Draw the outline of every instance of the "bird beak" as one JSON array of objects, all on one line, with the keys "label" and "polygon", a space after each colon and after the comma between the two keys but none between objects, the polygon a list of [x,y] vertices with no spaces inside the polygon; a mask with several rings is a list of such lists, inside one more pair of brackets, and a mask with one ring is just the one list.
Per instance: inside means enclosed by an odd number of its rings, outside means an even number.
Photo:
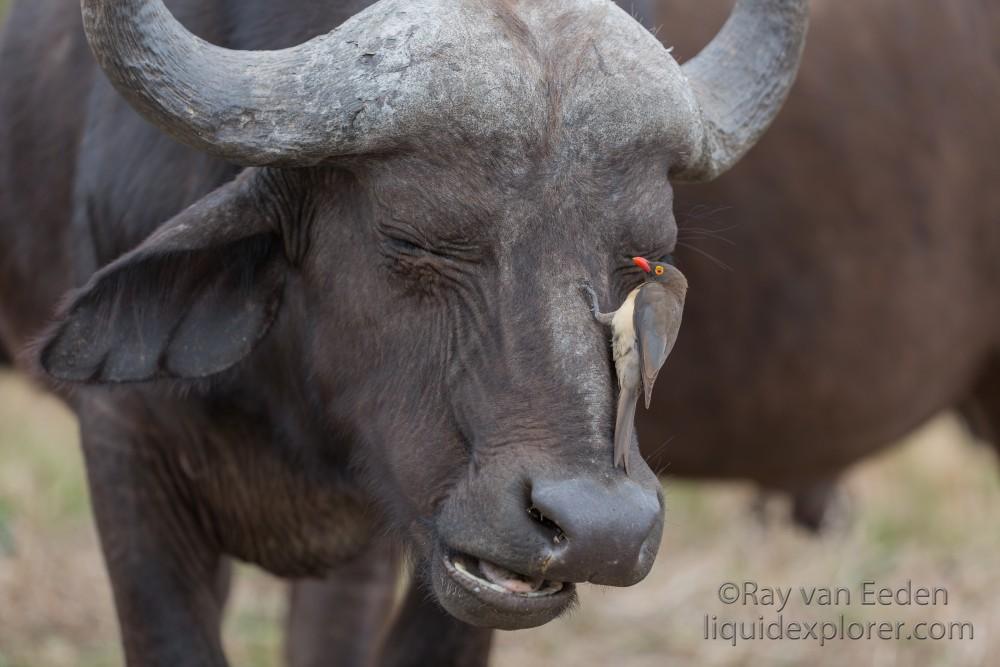
[{"label": "bird beak", "polygon": [[631,260],[646,273],[650,273],[652,270],[649,262],[645,259],[641,257],[635,257]]}]

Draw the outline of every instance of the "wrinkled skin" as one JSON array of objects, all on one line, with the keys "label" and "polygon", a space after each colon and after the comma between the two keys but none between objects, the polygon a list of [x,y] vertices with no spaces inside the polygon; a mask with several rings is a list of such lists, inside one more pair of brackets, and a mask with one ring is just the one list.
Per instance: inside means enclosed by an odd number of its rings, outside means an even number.
[{"label": "wrinkled skin", "polygon": [[[139,338],[163,342],[155,357],[177,375],[208,376],[223,361],[253,350],[248,360],[209,379],[111,388],[89,386],[63,393],[79,416],[92,498],[130,665],[224,665],[219,628],[230,556],[291,578],[324,576],[347,564],[334,588],[359,575],[356,561],[376,535],[388,533],[413,546],[419,574],[381,656],[382,664],[481,664],[488,650],[490,633],[467,625],[513,628],[544,624],[575,600],[571,584],[546,599],[496,599],[464,589],[446,566],[456,551],[547,581],[631,585],[646,576],[659,544],[663,512],[658,481],[646,465],[634,465],[629,478],[612,464],[614,387],[607,335],[591,318],[578,286],[587,278],[607,302],[619,301],[642,279],[630,256],[664,257],[673,250],[676,232],[665,157],[656,137],[643,137],[624,152],[574,154],[552,127],[525,122],[515,134],[469,143],[459,132],[410,153],[359,159],[343,168],[238,170],[176,144],[140,119],[93,68],[71,0],[18,3],[3,43],[2,60],[21,63],[0,85],[0,155],[18,158],[0,160],[0,339],[29,366],[33,349],[46,369],[99,353],[105,359],[72,380],[85,382],[152,379],[162,372],[112,333],[138,329]],[[329,29],[357,9],[357,5],[227,3],[174,1],[168,5],[189,28],[218,44],[255,49],[287,46]],[[551,35],[551,47],[583,71],[547,71],[570,104],[573,81],[603,64],[569,32]],[[65,291],[83,285],[54,326],[47,327]],[[349,628],[369,629],[368,617],[345,606]],[[357,594],[378,607],[386,592],[375,585]],[[140,248],[91,279],[92,273],[142,244]],[[109,322],[80,335],[78,324]],[[310,592],[304,583],[295,600],[305,605]],[[311,653],[288,651],[302,665]],[[160,328],[146,329],[150,310]]]},{"label": "wrinkled skin", "polygon": [[[685,477],[751,479],[766,488],[797,494],[804,523],[821,522],[824,505],[816,494],[831,496],[834,480],[847,466],[886,447],[941,410],[975,405],[982,433],[1000,433],[997,350],[1000,339],[1000,189],[1000,144],[994,120],[1000,115],[1000,10],[995,3],[954,0],[915,6],[903,0],[869,3],[814,1],[813,25],[798,81],[774,128],[738,167],[711,185],[679,188],[677,210],[682,244],[675,258],[692,285],[676,350],[666,364],[650,411],[639,415],[640,440],[652,468]],[[666,2],[653,24],[693,26],[682,35],[663,31],[683,62],[723,20],[731,2]],[[732,244],[701,238],[696,229],[719,229]],[[733,269],[727,271],[701,253],[707,252]]]}]

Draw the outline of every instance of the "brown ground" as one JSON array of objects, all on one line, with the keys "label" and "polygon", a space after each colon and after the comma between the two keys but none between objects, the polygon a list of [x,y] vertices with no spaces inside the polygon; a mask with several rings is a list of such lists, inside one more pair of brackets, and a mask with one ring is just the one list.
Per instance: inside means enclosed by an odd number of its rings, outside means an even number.
[{"label": "brown ground", "polygon": [[[764,527],[750,511],[753,492],[740,486],[667,482],[668,525],[660,557],[648,580],[630,590],[586,589],[581,608],[569,617],[533,631],[501,634],[494,663],[501,666],[568,665],[782,666],[806,664],[859,667],[988,667],[1000,652],[1000,533],[997,529],[1000,484],[995,457],[991,450],[973,443],[953,419],[942,416],[892,454],[861,467],[849,478],[850,522],[822,539],[811,539],[783,522],[784,505],[772,501]],[[91,527],[73,420],[57,403],[8,374],[0,374],[0,526],[0,587],[0,667],[101,667],[120,664],[115,627],[106,581]],[[971,641],[836,641],[823,647],[812,641],[743,641],[736,645],[703,639],[705,614],[745,621],[778,616],[770,608],[727,607],[716,599],[720,585],[751,580],[762,586],[847,586],[856,595],[852,605],[836,608],[790,603],[784,614],[787,620],[830,621],[844,614],[848,621],[971,621],[976,635]],[[285,604],[280,584],[257,571],[241,571],[226,629],[233,665],[263,667],[281,664],[279,621]],[[893,587],[912,579],[914,586],[945,587],[949,594],[947,607],[864,607],[856,597],[858,587],[869,578]]]}]

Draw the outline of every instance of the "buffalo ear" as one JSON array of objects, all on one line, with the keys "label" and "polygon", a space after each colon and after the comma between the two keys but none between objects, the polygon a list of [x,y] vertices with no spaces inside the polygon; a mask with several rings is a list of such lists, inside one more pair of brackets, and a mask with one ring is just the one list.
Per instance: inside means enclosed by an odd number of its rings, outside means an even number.
[{"label": "buffalo ear", "polygon": [[59,380],[88,383],[124,383],[166,378],[202,378],[226,370],[246,357],[268,331],[279,310],[287,268],[283,245],[272,221],[262,212],[258,170],[248,170],[234,181],[209,195],[165,224],[143,244],[95,274],[85,287],[75,293],[50,331],[41,342],[39,359],[44,372]]}]

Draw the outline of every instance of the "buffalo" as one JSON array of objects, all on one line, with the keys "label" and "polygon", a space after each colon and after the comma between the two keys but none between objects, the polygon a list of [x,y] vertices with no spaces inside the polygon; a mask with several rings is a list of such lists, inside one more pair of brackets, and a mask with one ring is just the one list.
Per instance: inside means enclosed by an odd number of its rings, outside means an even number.
[{"label": "buffalo", "polygon": [[[795,76],[807,23],[805,0],[742,0],[719,35],[685,68],[626,12],[606,0],[382,0],[377,3],[231,0],[82,0],[82,19],[70,0],[23,0],[12,8],[0,53],[0,339],[24,367],[48,378],[77,414],[95,515],[130,665],[225,665],[219,632],[230,558],[291,578],[371,575],[367,554],[406,547],[417,564],[417,576],[382,660],[387,664],[477,664],[486,658],[491,629],[545,624],[573,605],[575,582],[632,586],[648,573],[660,541],[664,507],[658,479],[644,463],[626,473],[613,465],[614,377],[607,334],[592,318],[579,286],[589,282],[605,304],[620,301],[642,278],[628,258],[667,259],[676,244],[671,181],[709,181],[737,163],[774,119]],[[357,613],[345,604],[338,619],[348,626]]]}]

